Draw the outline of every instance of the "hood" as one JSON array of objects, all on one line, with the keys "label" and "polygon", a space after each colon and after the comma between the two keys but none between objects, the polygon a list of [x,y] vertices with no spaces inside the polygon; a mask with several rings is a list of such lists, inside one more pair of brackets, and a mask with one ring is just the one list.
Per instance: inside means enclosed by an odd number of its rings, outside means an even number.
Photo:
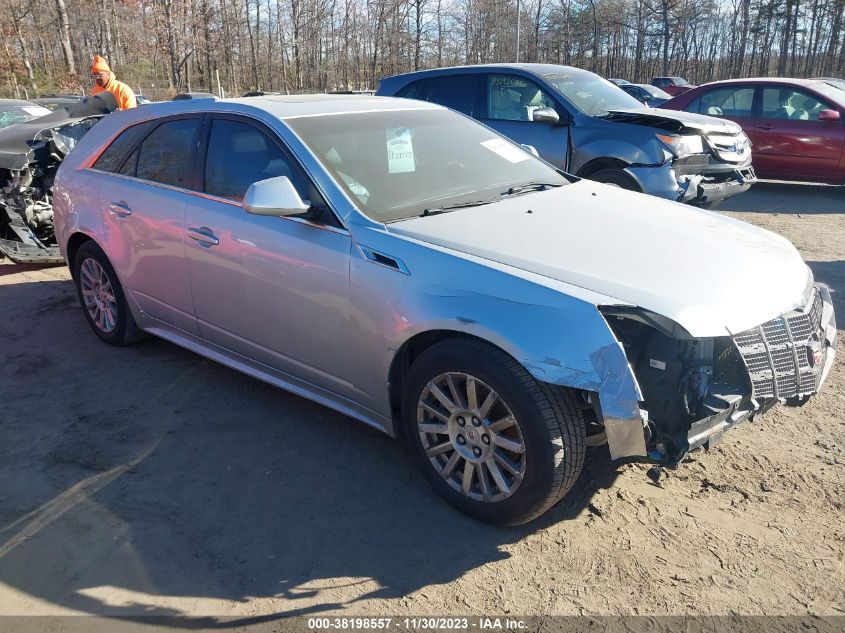
[{"label": "hood", "polygon": [[695,337],[722,336],[747,330],[799,306],[810,279],[809,270],[792,244],[776,234],[718,214],[582,179],[574,184],[485,205],[388,224],[389,232],[529,271],[633,304],[672,319]]},{"label": "hood", "polygon": [[33,159],[33,152],[39,145],[38,141],[45,140],[45,131],[57,129],[95,117],[100,117],[117,109],[116,98],[110,93],[103,93],[75,102],[41,117],[0,129],[0,169],[19,170],[27,166]]},{"label": "hood", "polygon": [[681,132],[687,129],[695,130],[705,134],[715,132],[721,133],[738,134],[742,131],[739,125],[731,121],[710,116],[679,111],[650,108],[643,108],[639,109],[623,109],[613,110],[608,113],[606,119],[615,122],[627,123],[652,127],[672,132]]}]

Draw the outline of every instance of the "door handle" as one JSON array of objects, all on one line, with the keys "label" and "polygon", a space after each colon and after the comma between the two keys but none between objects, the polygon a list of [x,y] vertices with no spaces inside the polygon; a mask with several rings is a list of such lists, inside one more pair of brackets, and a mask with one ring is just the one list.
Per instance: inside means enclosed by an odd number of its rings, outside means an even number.
[{"label": "door handle", "polygon": [[757,128],[761,130],[769,130],[773,129],[774,125],[769,123],[765,123],[757,125]]},{"label": "door handle", "polygon": [[114,214],[121,217],[125,217],[131,215],[132,211],[125,201],[120,201],[116,202],[111,202],[108,207],[109,211]]},{"label": "door handle", "polygon": [[190,238],[196,241],[209,246],[218,245],[219,243],[219,239],[209,227],[199,227],[197,228],[193,227],[187,229],[187,233]]}]

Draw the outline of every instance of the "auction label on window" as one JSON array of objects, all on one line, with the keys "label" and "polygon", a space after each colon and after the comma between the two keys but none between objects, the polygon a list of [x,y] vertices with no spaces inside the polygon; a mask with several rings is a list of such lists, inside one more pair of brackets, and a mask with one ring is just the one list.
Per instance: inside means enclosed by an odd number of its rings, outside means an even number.
[{"label": "auction label on window", "polygon": [[386,130],[386,139],[389,174],[415,172],[415,164],[411,130],[407,128],[392,128]]},{"label": "auction label on window", "polygon": [[481,145],[487,149],[495,153],[506,160],[512,163],[518,163],[528,159],[529,155],[504,139],[499,138],[482,142]]}]

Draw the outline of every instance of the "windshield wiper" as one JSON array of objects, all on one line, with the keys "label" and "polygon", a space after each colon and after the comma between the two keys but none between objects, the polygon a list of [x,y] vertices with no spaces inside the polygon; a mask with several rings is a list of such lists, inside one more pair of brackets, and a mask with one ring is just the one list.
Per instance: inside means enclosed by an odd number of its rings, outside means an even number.
[{"label": "windshield wiper", "polygon": [[448,205],[444,205],[440,207],[427,208],[423,210],[419,217],[426,217],[439,214],[453,210],[463,208],[479,206],[496,202],[494,198],[493,200],[483,200],[464,202]]},{"label": "windshield wiper", "polygon": [[507,191],[502,193],[502,195],[514,195],[532,191],[543,191],[549,188],[561,187],[563,183],[530,182],[521,185],[510,187]]}]

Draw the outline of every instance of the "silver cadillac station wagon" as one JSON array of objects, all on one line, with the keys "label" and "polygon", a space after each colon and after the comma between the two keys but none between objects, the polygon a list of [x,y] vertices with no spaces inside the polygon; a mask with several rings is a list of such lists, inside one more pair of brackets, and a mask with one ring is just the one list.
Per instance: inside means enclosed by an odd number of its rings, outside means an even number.
[{"label": "silver cadillac station wagon", "polygon": [[695,448],[712,444],[729,428],[781,402],[800,405],[819,390],[833,362],[836,329],[831,299],[787,239],[730,218],[564,174],[486,127],[462,115],[433,104],[388,98],[321,95],[171,102],[110,114],[95,125],[61,165],[54,186],[55,234],[75,281],[84,315],[102,341],[122,346],[150,333],[405,439],[424,476],[448,502],[473,517],[499,524],[525,523],[549,509],[571,489],[582,467],[587,445],[607,443],[612,458],[635,457],[674,464]]}]

